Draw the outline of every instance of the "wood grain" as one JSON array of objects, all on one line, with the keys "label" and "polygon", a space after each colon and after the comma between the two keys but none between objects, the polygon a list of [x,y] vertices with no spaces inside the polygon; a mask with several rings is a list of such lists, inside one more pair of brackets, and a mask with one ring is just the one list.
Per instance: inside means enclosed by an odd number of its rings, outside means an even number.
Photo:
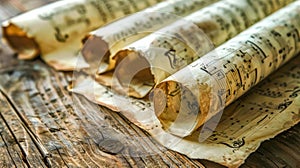
[{"label": "wood grain", "polygon": [[[92,103],[80,95],[73,94],[67,91],[67,87],[71,84],[73,73],[64,73],[55,71],[46,65],[39,59],[31,61],[18,61],[16,57],[5,45],[0,52],[0,167],[7,167],[121,167],[223,167],[212,162],[201,160],[194,160],[165,148],[152,139],[147,133],[131,123],[120,114],[116,113]],[[258,150],[250,156],[242,167],[300,167],[300,123],[294,127],[271,140],[264,142]],[[6,5],[15,7],[15,10],[9,10],[5,13],[1,12],[0,18],[8,18],[29,9],[16,7],[16,2],[23,4],[25,0],[13,1],[1,1],[1,10]],[[40,0],[40,2],[50,2]]]}]

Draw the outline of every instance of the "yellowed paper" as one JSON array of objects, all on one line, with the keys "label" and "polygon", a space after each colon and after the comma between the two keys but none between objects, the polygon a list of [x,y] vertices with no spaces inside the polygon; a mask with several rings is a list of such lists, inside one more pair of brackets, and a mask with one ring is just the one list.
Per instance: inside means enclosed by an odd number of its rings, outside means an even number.
[{"label": "yellowed paper", "polygon": [[85,43],[82,49],[82,54],[87,60],[89,64],[95,64],[95,66],[100,66],[97,73],[101,73],[106,72],[114,68],[115,62],[109,57],[115,55],[118,50],[143,37],[163,27],[168,25],[176,20],[181,19],[180,17],[187,15],[200,9],[217,1],[218,0],[170,0],[168,1],[162,2],[152,7],[124,18],[100,28],[90,33],[89,37]]},{"label": "yellowed paper", "polygon": [[[252,0],[254,1],[242,0],[237,1],[229,0],[224,0],[219,2],[215,3],[184,18],[184,20],[179,21],[129,45],[118,52],[114,57],[117,63],[117,67],[115,73],[118,80],[123,88],[130,90],[129,95],[141,98],[148,94],[155,84],[159,83],[164,79],[192,62],[222,43],[236,35],[258,21],[292,1],[280,0]],[[128,81],[128,74],[134,65],[138,65],[144,61],[148,62],[148,71],[144,76],[146,78],[139,78],[131,76],[132,81]]]},{"label": "yellowed paper", "polygon": [[[71,70],[75,69],[77,61],[77,56],[81,43],[82,38],[89,32],[105,24],[117,19],[146,8],[155,4],[163,0],[160,0],[89,0],[62,0],[28,12],[13,18],[3,23],[3,34],[5,41],[9,43],[11,47],[19,53],[19,58],[24,59],[31,59],[41,54],[42,58],[50,65],[59,70]],[[79,65],[83,67],[88,67],[88,65]]]},{"label": "yellowed paper", "polygon": [[259,147],[260,143],[271,138],[297,124],[300,120],[300,56],[298,56],[289,62],[282,68],[267,78],[243,96],[227,107],[224,111],[221,120],[217,123],[217,128],[211,130],[209,124],[196,130],[192,135],[184,138],[180,138],[165,131],[159,121],[155,116],[153,104],[148,100],[144,100],[122,96],[112,91],[107,87],[103,86],[96,82],[92,78],[85,76],[77,76],[73,91],[83,95],[94,102],[120,112],[135,124],[150,133],[153,138],[166,147],[170,149],[186,155],[191,158],[208,160],[230,167],[238,167],[245,161],[247,157]]},{"label": "yellowed paper", "polygon": [[253,26],[206,55],[166,79],[157,86],[154,94],[155,110],[158,117],[165,129],[179,136],[185,136],[190,134],[208,120],[217,114],[221,108],[228,105],[241,96],[247,91],[288,61],[300,52],[300,39],[299,35],[300,29],[300,1],[297,1],[277,12]]},{"label": "yellowed paper", "polygon": [[[214,81],[222,81],[218,84],[224,84],[222,80],[226,82],[224,86],[217,85],[217,95],[221,97],[226,96],[226,107],[223,113],[213,112],[201,127],[193,128],[189,135],[184,137],[174,136],[174,130],[166,130],[166,125],[162,125],[156,115],[161,112],[154,111],[161,108],[154,107],[160,102],[167,102],[156,93],[148,97],[154,100],[154,104],[146,98],[138,99],[119,94],[95,81],[90,77],[77,75],[72,91],[83,95],[92,101],[116,111],[120,112],[132,122],[149,132],[155,139],[168,148],[179,152],[193,158],[210,160],[228,167],[239,167],[249,155],[257,149],[262,141],[267,140],[297,124],[300,120],[300,55],[292,59],[300,51],[300,40],[299,36],[300,26],[300,1],[297,1],[262,21],[216,49],[217,52],[211,52],[164,81],[156,88],[164,89],[163,85],[171,79],[179,81],[194,94],[200,93],[194,88],[209,90]],[[291,59],[286,65],[275,72],[274,71]],[[189,79],[189,75],[182,72],[190,72],[193,79]],[[175,91],[168,95],[176,95],[181,92]],[[167,108],[177,103],[172,101]],[[200,104],[201,100],[195,99],[196,103]],[[204,79],[209,79],[213,82],[209,83]],[[210,98],[211,94],[209,92],[206,97]],[[218,53],[218,55],[210,55],[210,53]],[[200,78],[199,74],[203,74],[204,78]],[[221,69],[221,73],[214,73]],[[189,124],[182,122],[182,126]],[[197,82],[193,84],[188,81]],[[208,55],[210,59],[205,59]],[[268,76],[273,71],[273,75]],[[170,117],[174,113],[170,112]],[[193,101],[190,106],[193,107]],[[258,85],[253,87],[260,81]],[[241,96],[248,90],[246,94]]]}]

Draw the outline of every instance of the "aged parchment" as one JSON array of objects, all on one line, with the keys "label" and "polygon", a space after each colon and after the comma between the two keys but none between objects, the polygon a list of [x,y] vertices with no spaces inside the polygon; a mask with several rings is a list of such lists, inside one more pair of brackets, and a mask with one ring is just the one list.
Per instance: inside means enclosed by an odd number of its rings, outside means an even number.
[{"label": "aged parchment", "polygon": [[[81,41],[87,33],[114,20],[139,11],[164,0],[82,0],[63,0],[45,6],[20,15],[8,20],[2,24],[3,30],[3,36],[10,46],[18,52],[21,59],[31,59],[41,54],[42,59],[55,68],[59,70],[71,70],[76,69],[77,57],[78,52],[81,45]],[[86,64],[81,67],[87,67],[87,64]]]},{"label": "aged parchment", "polygon": [[111,57],[111,56],[115,55],[118,50],[141,38],[146,36],[155,31],[163,27],[168,25],[184,16],[185,16],[196,11],[217,1],[218,0],[170,0],[168,1],[162,2],[152,7],[146,9],[142,11],[121,19],[117,21],[100,28],[90,33],[89,36],[82,49],[82,54],[87,61],[91,66],[99,66],[99,69],[97,73],[103,73],[108,71],[114,68],[115,62]]},{"label": "aged parchment", "polygon": [[300,52],[300,40],[299,36],[300,28],[300,1],[296,1],[251,27],[214,50],[166,79],[157,86],[154,95],[156,113],[164,128],[179,136],[187,136],[209,119],[218,113],[221,108],[228,105],[241,96],[247,91],[292,58]]},{"label": "aged parchment", "polygon": [[[243,163],[247,157],[259,147],[260,143],[271,138],[297,124],[300,120],[300,56],[297,56],[282,68],[267,78],[243,96],[227,107],[224,111],[220,122],[214,124],[218,127],[212,131],[209,125],[197,129],[194,133],[189,136],[182,138],[173,135],[165,131],[159,121],[155,116],[153,104],[149,100],[132,98],[120,95],[114,92],[109,88],[99,84],[90,77],[85,76],[76,76],[76,82],[72,91],[83,95],[92,101],[116,111],[120,112],[135,124],[150,133],[152,137],[169,149],[182,153],[192,158],[205,159],[230,167],[237,167]],[[202,140],[208,137],[205,141]]]},{"label": "aged parchment", "polygon": [[[214,47],[219,45],[230,39],[253,24],[293,1],[279,0],[240,0],[236,1],[232,0],[223,0],[202,9],[190,15],[179,21],[129,45],[121,50],[114,56],[117,66],[115,73],[120,83],[130,90],[129,95],[141,98],[148,94],[155,84],[160,82],[167,77],[191,63],[208,52],[214,49]],[[136,77],[130,77],[130,85],[128,82],[128,74],[134,67],[145,61],[149,63],[147,71],[141,78]],[[103,84],[108,83],[99,77],[97,80]],[[128,61],[123,61],[126,56]]]},{"label": "aged parchment", "polygon": [[[183,93],[176,86],[179,82],[190,91],[185,93],[201,95],[201,91],[205,91],[207,99],[211,99],[213,93],[209,93],[212,84],[216,84],[215,80],[220,82],[216,86],[219,91],[216,95],[226,100],[223,105],[227,105],[223,113],[212,112],[206,119],[206,123],[199,121],[196,126],[183,132],[168,129],[168,124],[161,125],[161,121],[172,119],[175,113],[170,109],[168,116],[157,118],[156,114],[167,114],[163,111],[159,112],[154,110],[160,109],[164,110],[167,108],[154,108],[154,104],[146,98],[138,99],[119,94],[84,75],[76,76],[72,91],[83,95],[92,101],[116,111],[120,112],[132,122],[149,132],[155,139],[168,148],[187,155],[192,158],[207,159],[229,167],[239,167],[249,155],[257,149],[262,141],[269,139],[298,123],[300,119],[300,55],[293,59],[300,50],[300,39],[299,35],[300,27],[300,1],[297,1],[258,23],[239,35],[198,60],[170,77],[156,87],[164,91],[166,85],[175,91],[167,95],[169,103],[167,109],[176,106],[176,101],[184,100],[184,95],[177,98],[173,98]],[[159,96],[160,92],[149,95],[150,100],[154,99],[156,106],[159,101],[163,105],[165,95]],[[202,105],[198,97],[190,102],[192,108],[194,103]],[[222,110],[217,98],[215,105]],[[291,59],[287,64],[278,70],[276,69]],[[190,72],[193,78],[189,79],[189,75],[184,72]],[[186,114],[192,118],[196,114]],[[183,128],[190,123],[182,123]],[[188,108],[180,113],[189,112]],[[198,115],[198,111],[190,110]],[[174,134],[180,135],[185,137],[174,136]],[[199,123],[204,124],[198,128]],[[165,89],[166,93],[171,92]],[[192,90],[197,88],[201,90]],[[184,134],[187,132],[192,134]]]}]

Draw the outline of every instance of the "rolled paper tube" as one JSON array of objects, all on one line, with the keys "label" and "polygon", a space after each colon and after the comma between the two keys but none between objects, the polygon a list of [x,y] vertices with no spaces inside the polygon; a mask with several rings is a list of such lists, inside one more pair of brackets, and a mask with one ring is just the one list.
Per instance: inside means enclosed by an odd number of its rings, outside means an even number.
[{"label": "rolled paper tube", "polygon": [[[180,17],[185,16],[200,9],[217,1],[218,0],[170,0],[168,1],[162,2],[152,7],[126,17],[107,25],[96,30],[90,33],[82,49],[82,54],[88,63],[93,67],[99,66],[99,60],[101,59],[99,68],[98,73],[103,73],[113,69],[115,64],[115,61],[111,59],[111,56],[115,55],[118,49],[122,48],[139,39],[161,28],[170,24],[176,20],[180,19]],[[90,64],[95,64],[94,66]]]},{"label": "rolled paper tube", "polygon": [[[117,63],[117,67],[114,73],[117,79],[126,92],[129,90],[128,95],[139,98],[143,97],[149,93],[153,86],[169,76],[215,48],[214,45],[218,46],[247,28],[280,8],[285,6],[292,1],[280,0],[241,0],[237,1],[231,0],[223,0],[202,9],[190,15],[179,21],[129,45],[121,50],[113,57]],[[144,75],[140,78],[136,76],[131,77],[132,81],[128,81],[128,72],[131,71],[133,65],[138,65],[140,61],[144,61],[148,62],[148,68],[144,70]],[[127,56],[127,61],[123,61]]]},{"label": "rolled paper tube", "polygon": [[[3,36],[6,42],[19,54],[19,58],[24,59],[31,59],[41,54],[42,58],[50,65],[59,70],[72,70],[76,68],[77,58],[78,52],[81,45],[82,38],[91,31],[110,22],[125,16],[139,11],[155,4],[163,0],[77,0],[67,1],[65,0],[56,2],[20,15],[6,21],[2,23],[3,31]],[[85,67],[88,65],[83,65],[81,66]]]},{"label": "rolled paper tube", "polygon": [[248,91],[252,87],[261,81],[271,73],[275,71],[282,65],[298,54],[300,50],[300,1],[296,1],[253,26],[196,61],[166,79],[156,86],[154,90],[154,98],[155,113],[165,129],[175,135],[183,137],[189,135],[208,120],[210,119],[228,105]]}]

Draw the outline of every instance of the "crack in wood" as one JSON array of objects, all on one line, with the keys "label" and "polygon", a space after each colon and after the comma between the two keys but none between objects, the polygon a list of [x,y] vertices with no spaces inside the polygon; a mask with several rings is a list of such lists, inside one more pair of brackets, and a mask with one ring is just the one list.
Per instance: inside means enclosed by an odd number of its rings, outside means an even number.
[{"label": "crack in wood", "polygon": [[[185,156],[169,150],[162,146],[152,138],[144,131],[129,122],[125,117],[121,115],[95,105],[84,98],[77,95],[73,95],[66,90],[73,78],[73,73],[57,72],[38,60],[22,62],[17,59],[17,55],[12,53],[5,45],[0,52],[0,80],[10,79],[10,85],[0,91],[0,95],[6,96],[7,105],[11,106],[11,110],[15,113],[14,117],[20,120],[21,127],[24,127],[25,131],[29,136],[28,141],[33,144],[27,154],[28,160],[31,167],[88,167],[194,167],[210,167],[217,168],[223,167],[208,161],[190,159]],[[300,144],[300,124],[282,134],[270,141],[264,142],[258,150],[250,156],[242,167],[267,167],[276,166],[299,167]],[[3,141],[3,146],[0,146],[0,155],[6,158],[0,160],[0,166],[29,167],[21,158],[25,151],[22,147],[20,137],[5,137],[9,134],[15,135],[19,127],[15,127],[11,122],[4,123],[1,120],[7,116],[2,113],[3,107],[0,107],[0,124],[6,125],[2,133],[0,127],[0,141]],[[15,15],[24,10],[24,8],[13,8],[13,3],[16,2],[20,5],[28,4],[33,0],[23,0],[21,4],[21,0],[6,0],[0,6],[0,10],[5,9],[7,14],[1,13],[0,19],[7,18]],[[114,139],[122,143],[123,149],[112,154],[106,153],[97,146],[102,142],[102,146],[108,146],[103,144],[105,139]],[[22,71],[30,75],[33,71],[27,71],[37,66],[41,67],[43,72],[44,76],[34,76],[34,79],[31,78],[19,80],[19,76],[14,73]],[[32,109],[28,109],[22,104],[22,101],[16,100],[15,94],[24,94],[25,101],[31,104]],[[45,132],[34,133],[34,129],[41,129],[35,126],[31,118],[35,119],[42,124]],[[9,89],[26,85],[30,88],[14,93],[4,93]],[[146,153],[151,150],[153,155],[146,157],[142,155],[138,157],[133,157],[131,153]],[[123,139],[129,136],[144,137],[140,140]],[[43,4],[55,0],[36,0],[37,3]],[[46,118],[55,122],[55,126],[45,122]],[[41,105],[47,105],[43,110],[39,109]],[[3,79],[1,75],[6,74],[8,78]],[[33,109],[34,117],[28,112]],[[108,116],[109,120],[104,120],[104,116]],[[280,157],[283,160],[277,160],[276,156]],[[96,118],[97,116],[97,120],[90,120]]]},{"label": "crack in wood", "polygon": [[3,137],[2,132],[1,130],[0,134],[2,141],[3,141],[6,148],[8,154],[12,161],[15,166],[16,168],[17,166],[15,162],[11,153],[8,148],[9,148],[7,143]]},{"label": "crack in wood", "polygon": [[[23,127],[29,135],[31,139],[32,140],[39,151],[42,157],[44,162],[47,167],[52,167],[51,164],[49,157],[49,154],[38,138],[28,126],[25,119],[24,118],[7,94],[1,89],[0,88],[0,92],[2,95],[7,101],[10,106],[14,111],[20,120]],[[16,142],[20,149],[22,153],[22,158],[25,163],[28,167],[31,167],[29,162],[28,162],[26,153],[19,142],[14,133],[14,131],[12,131],[9,125],[3,115],[0,112],[0,116],[3,120]]]}]

